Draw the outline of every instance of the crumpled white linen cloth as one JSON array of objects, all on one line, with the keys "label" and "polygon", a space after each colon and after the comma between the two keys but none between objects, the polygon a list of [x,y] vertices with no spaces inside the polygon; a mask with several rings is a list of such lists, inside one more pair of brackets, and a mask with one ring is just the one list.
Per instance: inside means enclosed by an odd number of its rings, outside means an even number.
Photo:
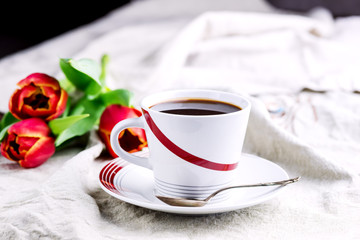
[{"label": "crumpled white linen cloth", "polygon": [[[37,169],[23,170],[1,156],[0,161],[0,239],[216,239],[220,237],[224,239],[357,239],[360,235],[358,224],[360,220],[360,144],[360,100],[359,91],[360,73],[357,67],[360,59],[360,49],[357,45],[360,39],[360,18],[354,17],[333,21],[325,10],[318,10],[307,16],[236,12],[212,12],[199,16],[180,31],[183,26],[183,21],[164,22],[119,28],[92,41],[81,51],[74,54],[73,58],[88,57],[98,58],[104,51],[111,55],[110,69],[112,86],[128,88],[135,93],[135,106],[143,96],[162,90],[177,88],[208,88],[234,92],[248,96],[252,102],[252,109],[245,141],[244,151],[270,160],[281,166],[292,176],[302,175],[301,181],[288,187],[281,195],[262,204],[228,213],[196,217],[181,216],[153,211],[128,204],[114,198],[102,191],[97,181],[99,171],[109,160],[100,155],[103,147],[93,132],[87,149],[70,149],[57,153],[47,162]],[[146,41],[139,36],[146,36]]]}]

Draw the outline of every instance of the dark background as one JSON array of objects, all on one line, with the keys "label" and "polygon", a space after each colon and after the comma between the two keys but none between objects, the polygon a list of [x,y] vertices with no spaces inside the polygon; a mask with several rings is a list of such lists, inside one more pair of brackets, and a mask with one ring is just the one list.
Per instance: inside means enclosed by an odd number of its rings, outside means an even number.
[{"label": "dark background", "polygon": [[54,37],[72,29],[91,22],[105,15],[115,9],[127,4],[132,0],[94,1],[49,1],[45,2],[25,1],[13,1],[5,3],[0,9],[0,58],[37,44],[43,41]]},{"label": "dark background", "polygon": [[[119,8],[131,2],[131,0],[116,0],[94,1],[65,1],[67,0],[57,1],[38,2],[32,1],[20,1],[12,0],[2,4],[0,11],[0,58],[37,44],[80,26],[91,22],[105,15],[114,9]],[[360,0],[266,0],[272,5],[277,8],[298,12],[305,12],[317,6],[322,6],[329,9],[335,17],[354,15],[360,15]],[[239,0],[240,5],[242,0]]]},{"label": "dark background", "polygon": [[297,12],[306,12],[316,7],[323,7],[329,10],[332,14],[334,18],[341,17],[360,15],[360,0],[267,0],[270,4],[277,8],[282,9],[289,10]]}]

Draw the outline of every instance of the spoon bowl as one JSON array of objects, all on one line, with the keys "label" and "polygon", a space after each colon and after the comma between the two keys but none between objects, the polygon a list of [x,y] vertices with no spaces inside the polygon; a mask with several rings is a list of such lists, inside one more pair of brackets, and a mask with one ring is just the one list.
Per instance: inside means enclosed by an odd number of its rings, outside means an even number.
[{"label": "spoon bowl", "polygon": [[167,204],[172,206],[189,207],[201,207],[207,204],[211,198],[212,198],[219,193],[226,190],[237,188],[257,187],[266,186],[272,186],[279,185],[284,186],[293,183],[297,182],[301,178],[299,175],[299,177],[278,181],[262,183],[251,184],[243,185],[238,185],[222,188],[209,195],[209,196],[204,199],[197,199],[181,198],[177,198],[162,196],[156,195],[157,198]]}]

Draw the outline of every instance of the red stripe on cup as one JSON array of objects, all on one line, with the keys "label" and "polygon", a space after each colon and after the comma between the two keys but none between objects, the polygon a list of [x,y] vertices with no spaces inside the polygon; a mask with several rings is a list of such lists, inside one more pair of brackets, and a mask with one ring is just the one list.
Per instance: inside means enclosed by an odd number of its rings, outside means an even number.
[{"label": "red stripe on cup", "polygon": [[212,162],[202,158],[196,156],[184,150],[172,142],[171,140],[167,138],[157,126],[151,117],[148,111],[142,109],[144,114],[145,119],[149,127],[153,133],[162,144],[170,151],[177,156],[188,162],[196,165],[202,167],[213,170],[220,171],[227,171],[234,170],[237,166],[238,163],[228,164],[224,164]]}]

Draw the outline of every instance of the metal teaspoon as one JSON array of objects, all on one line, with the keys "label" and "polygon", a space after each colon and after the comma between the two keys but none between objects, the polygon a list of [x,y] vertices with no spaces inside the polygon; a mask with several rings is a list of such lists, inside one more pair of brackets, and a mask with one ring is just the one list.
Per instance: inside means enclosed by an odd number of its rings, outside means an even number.
[{"label": "metal teaspoon", "polygon": [[262,186],[269,186],[280,185],[285,186],[285,185],[297,182],[301,177],[300,176],[295,178],[279,181],[262,183],[243,185],[239,185],[227,187],[218,190],[213,193],[206,198],[202,200],[198,199],[176,198],[162,196],[156,195],[156,197],[165,203],[172,206],[193,207],[201,207],[207,204],[209,200],[219,193],[223,191],[235,188],[257,187]]}]

